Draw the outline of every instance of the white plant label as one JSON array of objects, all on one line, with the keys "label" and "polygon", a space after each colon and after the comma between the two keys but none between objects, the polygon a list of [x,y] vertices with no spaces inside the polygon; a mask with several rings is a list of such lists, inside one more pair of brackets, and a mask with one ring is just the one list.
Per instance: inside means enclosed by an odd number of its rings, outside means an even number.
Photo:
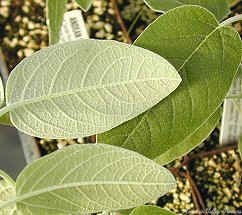
[{"label": "white plant label", "polygon": [[222,123],[221,128],[220,143],[225,144],[231,143],[234,142],[238,142],[242,134],[242,99],[236,98],[232,98],[242,94],[242,75],[240,75],[234,82],[229,92],[228,97],[229,98],[225,99],[223,112]]},{"label": "white plant label", "polygon": [[60,43],[71,41],[79,39],[88,39],[89,37],[85,24],[82,14],[80,10],[73,10],[69,12],[67,12],[65,13],[60,35]]}]

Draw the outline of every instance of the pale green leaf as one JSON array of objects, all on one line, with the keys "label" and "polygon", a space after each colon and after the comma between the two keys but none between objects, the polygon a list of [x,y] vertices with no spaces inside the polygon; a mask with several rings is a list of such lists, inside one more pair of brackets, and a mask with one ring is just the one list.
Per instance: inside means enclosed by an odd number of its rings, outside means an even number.
[{"label": "pale green leaf", "polygon": [[54,44],[59,42],[60,32],[63,21],[63,17],[66,9],[66,6],[67,0],[47,0],[47,14],[48,22],[49,38],[49,42],[50,44]]},{"label": "pale green leaf", "polygon": [[144,0],[150,8],[156,11],[161,12],[167,11],[173,8],[184,5],[199,5],[206,8],[216,15],[216,17],[220,20],[222,20],[229,12],[229,6],[227,0]]},{"label": "pale green leaf", "polygon": [[[15,200],[17,203],[17,209],[24,214],[31,212],[34,214],[46,214],[50,215],[63,214],[84,214],[130,208],[141,205],[147,202],[154,200],[174,188],[175,184],[174,178],[169,171],[152,161],[142,156],[137,153],[113,146],[101,144],[82,144],[67,147],[40,159],[33,163],[23,170],[17,179],[16,186],[17,197]],[[4,206],[9,206],[11,202],[10,203]]]},{"label": "pale green leaf", "polygon": [[131,214],[129,215],[174,215],[176,214],[172,212],[162,208],[155,206],[140,206],[133,210]]},{"label": "pale green leaf", "polygon": [[0,106],[1,108],[4,104],[4,98],[5,100],[4,96],[5,98],[4,94],[4,90],[3,83],[0,75]]},{"label": "pale green leaf", "polygon": [[157,105],[143,114],[130,121],[99,136],[99,141],[109,144],[115,144],[138,152],[154,159],[164,155],[161,163],[172,160],[188,152],[200,143],[208,134],[213,128],[219,116],[214,114],[223,101],[231,85],[233,79],[235,75],[241,59],[241,42],[238,33],[229,27],[219,27],[217,21],[213,15],[207,10],[197,6],[183,6],[172,10],[161,16],[145,30],[137,40],[135,44],[155,52],[166,58],[170,62],[177,68],[183,80],[179,88],[168,97]]},{"label": "pale green leaf", "polygon": [[[0,171],[0,204],[7,201],[16,196],[15,183],[6,173],[1,170]],[[3,215],[17,215],[16,208],[16,207],[14,204],[13,206],[6,208],[5,208],[1,210],[0,208],[0,214]]]},{"label": "pale green leaf", "polygon": [[52,46],[44,49],[23,60],[12,72],[7,83],[6,91],[7,105],[4,109],[0,110],[0,116],[5,112],[10,111],[10,117],[13,124],[20,130],[33,136],[51,138],[69,138],[82,137],[91,135],[108,130],[140,114],[159,102],[177,88],[182,79],[171,64],[163,58],[156,54],[142,48],[113,41],[89,40],[79,40]]},{"label": "pale green leaf", "polygon": [[93,1],[94,0],[76,0],[76,1],[84,11],[87,11],[90,7]]}]

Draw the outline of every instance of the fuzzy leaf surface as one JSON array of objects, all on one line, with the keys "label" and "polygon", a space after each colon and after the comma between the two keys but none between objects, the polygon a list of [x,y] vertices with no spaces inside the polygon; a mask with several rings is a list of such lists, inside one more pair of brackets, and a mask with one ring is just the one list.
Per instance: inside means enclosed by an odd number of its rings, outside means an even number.
[{"label": "fuzzy leaf surface", "polygon": [[[0,204],[4,202],[9,200],[10,199],[15,197],[16,196],[15,183],[6,173],[1,170],[0,171]],[[3,215],[20,215],[16,210],[16,206],[14,205],[8,208],[0,209],[0,214]]]},{"label": "fuzzy leaf surface", "polygon": [[167,60],[152,52],[135,46],[113,41],[89,40],[78,40],[45,48],[22,61],[14,70],[10,75],[6,90],[7,104],[4,111],[9,111],[12,123],[20,130],[33,136],[59,139],[64,138],[72,138],[83,137],[106,131],[138,115],[158,103],[176,89],[180,83],[181,79],[177,71]]},{"label": "fuzzy leaf surface", "polygon": [[[175,92],[158,104],[143,114],[103,134],[98,137],[99,141],[109,144],[115,144],[138,152],[150,158],[159,160],[163,164],[173,160],[191,150],[203,140],[215,126],[216,122],[219,118],[218,109],[222,103],[231,85],[234,78],[241,59],[241,42],[238,33],[229,27],[223,27],[219,25],[213,14],[203,8],[196,6],[183,6],[172,10],[161,16],[146,29],[137,40],[135,44],[159,54],[164,57],[176,67],[182,78],[182,83]],[[183,25],[179,24],[182,19]]]},{"label": "fuzzy leaf surface", "polygon": [[63,214],[83,214],[96,213],[102,211],[110,211],[135,207],[157,198],[174,188],[175,184],[174,178],[170,172],[156,163],[135,152],[113,146],[102,144],[83,144],[70,146],[44,157],[33,163],[23,170],[17,179],[16,185],[17,195],[17,207],[24,215],[30,212],[34,214],[46,214],[50,215]]},{"label": "fuzzy leaf surface", "polygon": [[148,6],[152,9],[156,11],[161,12],[167,11],[176,7],[178,7],[184,5],[198,5],[203,7],[209,10],[213,13],[214,13],[216,17],[220,20],[222,20],[229,12],[229,5],[227,0],[144,0]]}]

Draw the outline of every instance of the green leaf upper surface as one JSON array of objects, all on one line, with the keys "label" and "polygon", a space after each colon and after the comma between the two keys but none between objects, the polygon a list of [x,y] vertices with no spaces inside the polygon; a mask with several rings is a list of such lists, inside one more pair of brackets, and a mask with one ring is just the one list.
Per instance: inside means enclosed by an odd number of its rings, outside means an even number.
[{"label": "green leaf upper surface", "polygon": [[176,214],[172,212],[165,209],[159,208],[161,207],[153,206],[140,206],[133,210],[131,214],[129,215],[174,215]]},{"label": "green leaf upper surface", "polygon": [[63,214],[84,214],[115,210],[135,207],[156,199],[170,190],[174,188],[175,184],[174,178],[169,171],[152,161],[142,156],[137,153],[113,146],[101,144],[82,144],[68,147],[53,153],[35,162],[24,169],[17,179],[16,185],[17,195],[17,208],[24,214],[28,214],[28,211],[38,215],[46,214],[50,215]]},{"label": "green leaf upper surface", "polygon": [[5,96],[4,95],[4,90],[3,83],[0,75],[0,107],[2,107],[4,103]]},{"label": "green leaf upper surface", "polygon": [[23,60],[12,72],[7,83],[6,91],[7,105],[2,113],[10,110],[10,117],[13,124],[20,130],[33,136],[51,138],[69,138],[82,137],[91,135],[108,130],[132,118],[145,111],[156,104],[176,89],[181,81],[179,74],[171,64],[163,58],[156,54],[142,48],[113,41],[89,40],[79,40],[56,45],[46,48]]},{"label": "green leaf upper surface", "polygon": [[176,144],[172,147],[170,147],[167,151],[163,153],[159,156],[155,158],[156,162],[162,165],[168,164],[168,163],[185,155],[199,145],[206,139],[216,126],[218,123],[221,117],[221,108],[219,108],[213,115],[205,120],[202,126],[195,130],[182,141],[178,144]]},{"label": "green leaf upper surface", "polygon": [[76,0],[76,1],[84,11],[87,11],[90,7],[93,1],[94,0]]},{"label": "green leaf upper surface", "polygon": [[48,22],[49,38],[49,42],[50,44],[54,44],[59,42],[60,32],[63,21],[63,17],[66,10],[66,6],[67,0],[47,0],[47,12]]},{"label": "green leaf upper surface", "polygon": [[[0,204],[13,198],[16,196],[15,183],[6,173],[0,170]],[[0,209],[0,214],[3,215],[17,215],[16,208],[16,206],[14,205],[8,208]]]},{"label": "green leaf upper surface", "polygon": [[145,30],[137,40],[135,44],[155,52],[166,58],[170,62],[177,68],[183,80],[179,88],[163,101],[143,114],[128,122],[103,134],[99,135],[99,141],[109,144],[115,144],[138,152],[150,158],[159,158],[164,154],[165,158],[161,158],[161,163],[177,158],[178,155],[182,156],[186,152],[190,151],[193,147],[200,143],[214,126],[219,116],[214,114],[223,101],[231,85],[233,79],[235,75],[241,59],[241,42],[238,33],[229,27],[218,27],[218,22],[210,12],[203,8],[196,6],[183,6],[172,10],[161,16]]},{"label": "green leaf upper surface", "polygon": [[216,17],[220,20],[222,20],[229,12],[229,6],[227,0],[178,0],[144,0],[150,8],[156,11],[167,11],[173,8],[184,5],[199,5],[206,8],[216,15]]}]

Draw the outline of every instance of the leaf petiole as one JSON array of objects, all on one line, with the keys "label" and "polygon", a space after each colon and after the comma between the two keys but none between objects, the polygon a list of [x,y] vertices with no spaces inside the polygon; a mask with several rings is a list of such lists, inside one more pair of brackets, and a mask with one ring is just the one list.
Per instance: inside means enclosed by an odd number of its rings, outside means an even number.
[{"label": "leaf petiole", "polygon": [[242,21],[242,14],[238,15],[237,15],[227,19],[221,23],[220,22],[220,26],[225,26],[233,24],[235,22]]},{"label": "leaf petiole", "polygon": [[9,107],[8,106],[4,106],[4,107],[0,109],[0,117],[9,112]]},{"label": "leaf petiole", "polygon": [[226,99],[242,99],[242,95],[234,95],[232,96],[227,96]]}]

